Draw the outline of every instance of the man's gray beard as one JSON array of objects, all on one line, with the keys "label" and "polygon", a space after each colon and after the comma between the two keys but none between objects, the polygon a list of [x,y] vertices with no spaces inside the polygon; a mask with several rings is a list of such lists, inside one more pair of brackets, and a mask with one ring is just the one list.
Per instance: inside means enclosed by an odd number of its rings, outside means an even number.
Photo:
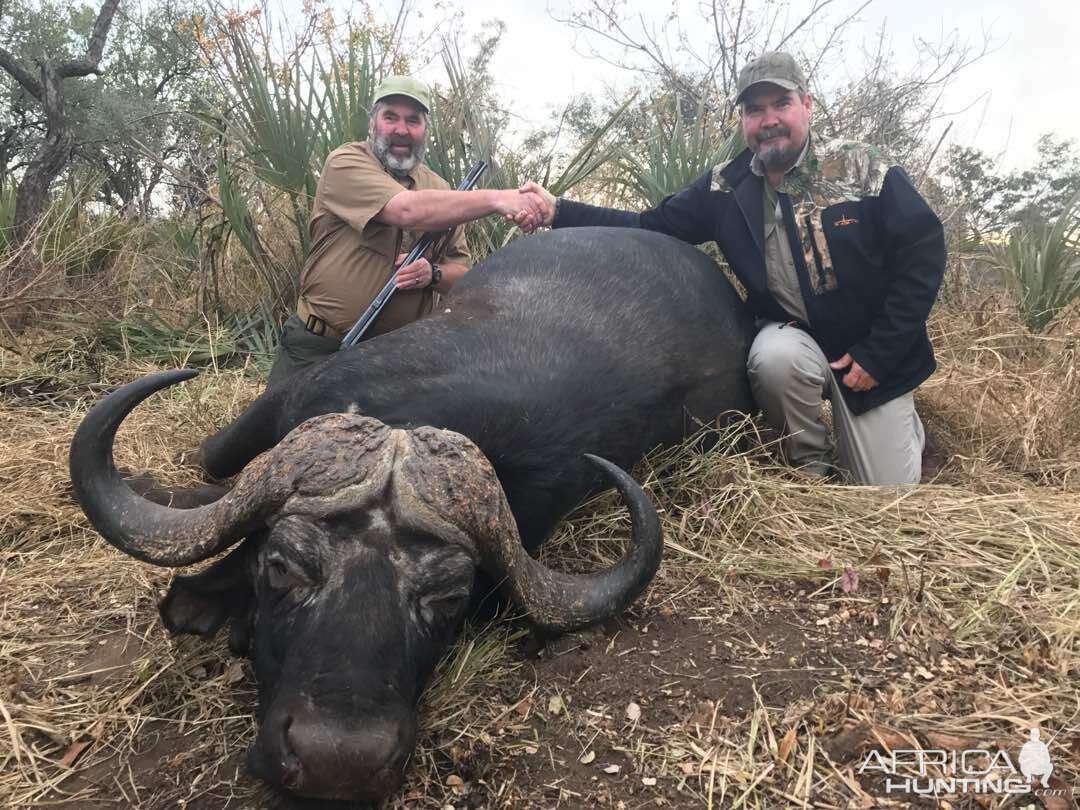
[{"label": "man's gray beard", "polygon": [[793,167],[802,151],[804,143],[792,144],[786,147],[775,145],[765,144],[760,146],[757,155],[762,165],[771,170],[787,170]]},{"label": "man's gray beard", "polygon": [[422,162],[426,152],[426,136],[418,142],[414,143],[408,155],[400,156],[390,152],[390,136],[377,136],[372,139],[371,146],[372,152],[383,165],[393,173],[401,175],[408,174]]}]

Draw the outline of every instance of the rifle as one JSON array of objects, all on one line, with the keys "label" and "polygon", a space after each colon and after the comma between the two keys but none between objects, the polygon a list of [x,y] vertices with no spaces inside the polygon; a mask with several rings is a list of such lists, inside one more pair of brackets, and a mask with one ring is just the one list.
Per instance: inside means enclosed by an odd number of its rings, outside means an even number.
[{"label": "rifle", "polygon": [[[371,324],[378,316],[396,290],[394,273],[361,316],[354,324],[342,340],[338,351],[352,347],[359,342]],[[417,241],[401,263],[394,267],[394,271],[419,259],[444,232],[427,232]],[[487,163],[482,160],[476,163],[457,187],[456,191],[466,191],[473,188],[487,167]]]}]

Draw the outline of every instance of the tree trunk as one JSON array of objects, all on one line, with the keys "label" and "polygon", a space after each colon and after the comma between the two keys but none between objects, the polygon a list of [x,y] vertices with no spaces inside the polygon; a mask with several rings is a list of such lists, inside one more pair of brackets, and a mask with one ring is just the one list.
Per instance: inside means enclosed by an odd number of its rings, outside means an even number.
[{"label": "tree trunk", "polygon": [[63,170],[70,158],[75,138],[67,120],[61,84],[62,80],[57,75],[47,60],[42,66],[43,103],[47,116],[47,134],[37,154],[28,166],[17,188],[15,210],[15,235],[17,242],[24,243],[41,217],[48,199],[48,193],[54,180]]},{"label": "tree trunk", "polygon": [[74,133],[67,118],[63,93],[64,79],[96,74],[109,28],[120,0],[104,0],[88,42],[86,54],[80,59],[58,62],[44,56],[38,59],[40,78],[36,77],[4,48],[0,48],[0,64],[27,92],[41,103],[47,118],[47,131],[43,145],[29,165],[16,193],[15,227],[16,238],[21,245],[31,235],[44,210],[52,183],[65,167],[70,159],[75,140]]},{"label": "tree trunk", "polygon": [[141,208],[141,214],[144,220],[148,220],[153,207],[152,197],[156,187],[161,181],[163,174],[162,164],[155,164],[151,172],[142,195]]}]

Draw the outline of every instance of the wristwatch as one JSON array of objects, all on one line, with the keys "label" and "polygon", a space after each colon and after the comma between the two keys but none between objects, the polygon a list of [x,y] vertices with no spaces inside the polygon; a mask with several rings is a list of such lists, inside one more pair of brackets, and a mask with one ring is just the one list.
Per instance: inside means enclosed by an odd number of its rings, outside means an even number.
[{"label": "wristwatch", "polygon": [[431,280],[428,286],[431,287],[435,286],[440,283],[442,276],[442,272],[439,264],[431,263]]}]

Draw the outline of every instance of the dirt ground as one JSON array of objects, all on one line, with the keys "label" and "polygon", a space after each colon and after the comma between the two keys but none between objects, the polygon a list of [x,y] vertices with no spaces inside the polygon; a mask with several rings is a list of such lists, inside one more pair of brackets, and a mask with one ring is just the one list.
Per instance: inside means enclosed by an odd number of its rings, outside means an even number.
[{"label": "dirt ground", "polygon": [[[908,658],[904,646],[888,642],[889,601],[847,599],[845,605],[809,597],[807,587],[789,584],[754,587],[756,603],[749,613],[714,605],[701,592],[675,609],[671,604],[642,606],[624,619],[543,644],[523,633],[508,650],[515,670],[498,680],[495,717],[464,739],[452,735],[429,738],[424,746],[435,751],[423,780],[446,789],[435,803],[409,784],[398,801],[406,806],[473,807],[697,807],[720,798],[716,767],[703,782],[698,761],[717,735],[761,707],[783,707],[787,713],[812,714],[820,702],[857,690],[879,690],[905,674]],[[60,783],[39,804],[77,810],[112,808],[126,803],[145,808],[174,806],[177,787],[192,786],[186,808],[252,807],[274,803],[244,771],[242,745],[221,757],[210,770],[190,754],[192,733],[178,723],[149,717],[133,738],[134,743]],[[41,683],[103,689],[131,677],[149,679],[145,633],[159,634],[152,625],[139,631],[121,627],[99,633],[75,654],[68,648],[54,660],[43,660],[25,682],[13,684],[15,694]],[[249,666],[219,649],[220,658],[193,664],[190,675],[230,685],[222,695],[230,715],[245,715],[255,710]],[[83,747],[68,748],[68,757],[80,757],[105,742],[90,734]],[[722,774],[745,784],[754,774]],[[102,792],[110,798],[64,798]],[[658,748],[658,738],[674,742]]]},{"label": "dirt ground", "polygon": [[[388,806],[416,808],[536,807],[687,808],[732,806],[772,769],[797,767],[792,754],[798,734],[780,735],[779,727],[821,729],[819,754],[848,781],[857,806],[891,806],[879,781],[856,773],[863,754],[878,745],[870,724],[852,727],[849,721],[862,707],[906,700],[902,693],[932,682],[939,670],[978,677],[979,663],[951,656],[949,646],[931,638],[921,647],[888,636],[897,608],[883,592],[858,596],[819,590],[812,581],[735,582],[746,601],[732,604],[729,590],[701,585],[661,600],[655,592],[622,620],[541,644],[512,619],[497,619],[502,664],[459,711],[478,710],[479,717],[440,723],[423,737],[406,787]],[[46,636],[56,656],[26,662],[25,677],[5,689],[27,703],[63,701],[73,691],[99,693],[113,690],[137,701],[174,667],[184,670],[169,704],[191,703],[196,714],[208,688],[215,693],[216,718],[157,717],[144,712],[135,726],[115,731],[107,714],[59,754],[73,768],[31,805],[87,810],[122,807],[215,809],[295,806],[272,797],[244,771],[244,752],[253,737],[254,686],[248,663],[230,656],[221,642],[168,638],[155,621],[151,590],[128,611],[128,619],[81,636],[45,622],[27,629]],[[755,739],[771,753],[756,772],[724,752],[726,745],[752,745]],[[754,804],[764,807],[811,806],[778,790],[764,793]],[[467,629],[466,643],[484,637],[492,628]],[[154,660],[163,643],[174,655],[167,661]],[[36,609],[59,610],[59,604],[42,599]],[[971,799],[947,806],[988,806]]]}]

